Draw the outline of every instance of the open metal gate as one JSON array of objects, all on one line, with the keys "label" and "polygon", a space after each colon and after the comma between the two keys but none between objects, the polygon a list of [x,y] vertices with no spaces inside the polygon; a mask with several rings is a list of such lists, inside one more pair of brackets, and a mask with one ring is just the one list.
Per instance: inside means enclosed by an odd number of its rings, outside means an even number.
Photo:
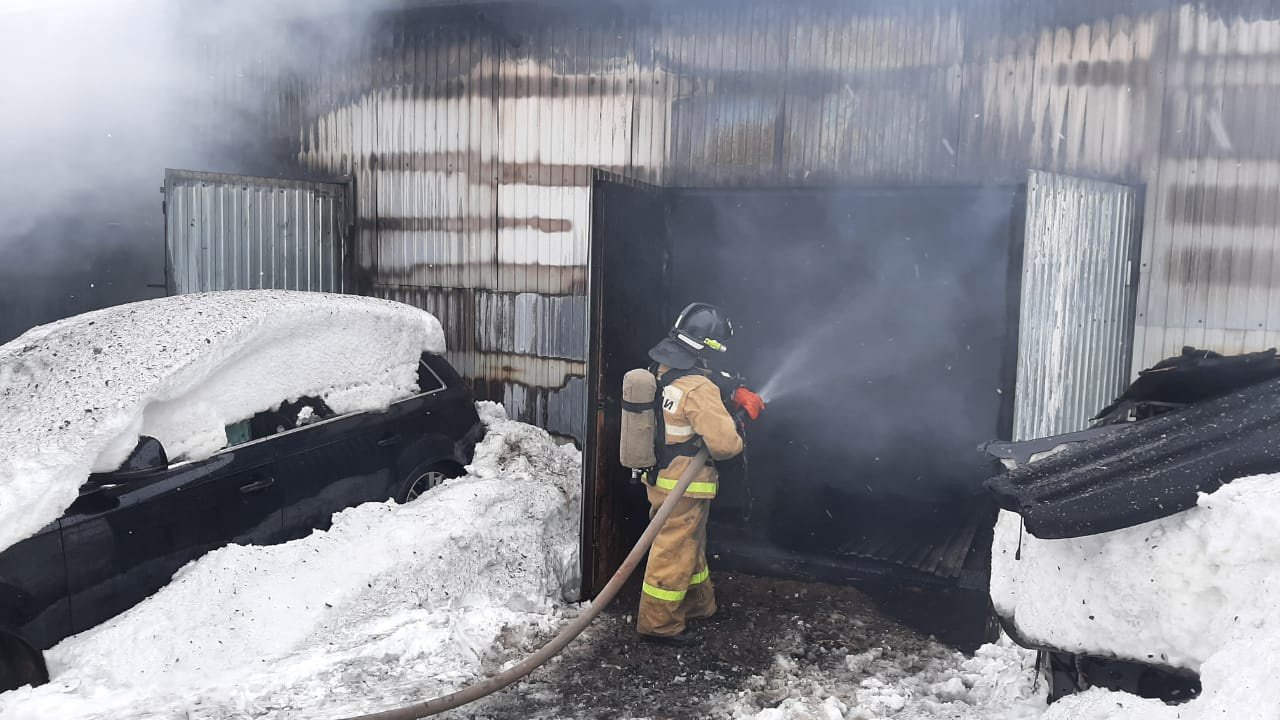
[{"label": "open metal gate", "polygon": [[238,289],[279,289],[336,292],[352,291],[350,238],[352,225],[351,183],[347,182],[319,182],[167,169],[165,174],[164,199],[167,292],[171,294]]},{"label": "open metal gate", "polygon": [[1029,173],[1021,293],[1017,373],[1013,440],[1025,440],[1084,429],[1090,418],[1123,390],[1129,379],[1136,292],[1140,213],[1138,190],[1129,186],[1038,171]]}]

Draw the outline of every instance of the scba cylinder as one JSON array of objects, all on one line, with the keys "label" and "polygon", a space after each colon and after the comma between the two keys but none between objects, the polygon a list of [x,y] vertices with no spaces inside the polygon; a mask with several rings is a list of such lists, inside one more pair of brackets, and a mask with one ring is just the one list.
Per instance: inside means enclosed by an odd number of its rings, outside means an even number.
[{"label": "scba cylinder", "polygon": [[645,369],[633,369],[625,374],[623,379],[620,460],[623,466],[636,470],[652,468],[657,462],[655,455],[655,401],[657,386],[656,378],[653,373]]}]

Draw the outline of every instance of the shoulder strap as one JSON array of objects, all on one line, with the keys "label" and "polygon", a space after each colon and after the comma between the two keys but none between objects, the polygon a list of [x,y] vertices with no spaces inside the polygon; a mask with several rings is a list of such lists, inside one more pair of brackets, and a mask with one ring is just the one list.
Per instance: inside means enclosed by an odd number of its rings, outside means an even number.
[{"label": "shoulder strap", "polygon": [[661,468],[668,467],[676,457],[690,457],[696,455],[702,444],[701,438],[696,436],[682,442],[670,444],[666,443],[665,414],[663,406],[664,389],[681,378],[699,373],[694,369],[677,370],[671,368],[665,373],[659,374],[657,364],[650,367],[657,380],[657,390],[654,401],[655,423],[655,455]]}]

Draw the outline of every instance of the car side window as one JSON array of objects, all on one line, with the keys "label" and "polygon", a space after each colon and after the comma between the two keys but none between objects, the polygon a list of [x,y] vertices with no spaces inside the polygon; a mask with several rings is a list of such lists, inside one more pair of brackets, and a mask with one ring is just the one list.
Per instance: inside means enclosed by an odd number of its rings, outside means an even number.
[{"label": "car side window", "polygon": [[248,442],[252,439],[249,420],[246,419],[241,421],[225,426],[225,430],[227,439],[227,446],[231,447]]},{"label": "car side window", "polygon": [[444,383],[428,364],[424,355],[419,364],[418,375],[419,394],[424,394],[434,392],[444,388]]},{"label": "car side window", "polygon": [[276,408],[258,413],[252,417],[225,426],[227,441],[227,448],[233,447],[326,420],[336,415],[323,400],[313,397],[304,397],[294,401],[285,401]]},{"label": "car side window", "polygon": [[334,417],[335,413],[321,399],[313,397],[303,397],[296,400],[283,402],[277,408],[259,413],[248,420],[250,440],[257,440]]}]

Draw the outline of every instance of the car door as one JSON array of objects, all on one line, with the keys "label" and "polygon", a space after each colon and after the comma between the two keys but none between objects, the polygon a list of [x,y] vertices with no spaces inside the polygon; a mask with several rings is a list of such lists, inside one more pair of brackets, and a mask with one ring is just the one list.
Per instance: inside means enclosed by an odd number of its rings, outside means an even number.
[{"label": "car door", "polygon": [[287,432],[278,437],[279,452],[277,477],[284,495],[283,520],[287,539],[302,537],[317,529],[327,529],[335,512],[366,502],[389,499],[395,480],[391,471],[393,453],[404,438],[386,429],[386,416],[382,413],[355,413],[329,419]]},{"label": "car door", "polygon": [[61,537],[56,521],[36,534],[0,551],[0,627],[15,631],[25,640],[42,651],[70,633],[70,617],[67,600],[65,567]]},{"label": "car door", "polygon": [[444,359],[438,356],[424,354],[419,374],[419,383],[422,393],[394,404],[387,411],[387,432],[405,439],[398,447],[395,460],[396,474],[403,482],[426,469],[448,467],[458,471],[470,461],[475,441],[483,434],[471,392]]},{"label": "car door", "polygon": [[174,463],[150,477],[130,480],[81,496],[61,519],[72,623],[75,633],[87,629],[131,607],[167,583],[177,569],[213,549],[228,544],[262,544],[279,541],[282,528],[281,491],[274,475],[274,450],[270,438],[224,450],[203,461]]},{"label": "car door", "polygon": [[[314,530],[330,528],[333,513],[368,501],[382,501],[396,496],[414,463],[424,457],[424,442],[431,440],[432,459],[455,457],[453,440],[443,432],[446,424],[452,429],[467,418],[448,418],[432,413],[432,400],[446,391],[446,384],[440,373],[427,362],[433,357],[425,353],[419,367],[419,394],[392,404],[386,411],[354,414],[332,418],[285,433],[281,438],[278,474],[285,493],[284,519],[287,538],[302,537]],[[465,406],[474,419],[474,407],[467,396]],[[459,392],[466,393],[458,381]]]}]

